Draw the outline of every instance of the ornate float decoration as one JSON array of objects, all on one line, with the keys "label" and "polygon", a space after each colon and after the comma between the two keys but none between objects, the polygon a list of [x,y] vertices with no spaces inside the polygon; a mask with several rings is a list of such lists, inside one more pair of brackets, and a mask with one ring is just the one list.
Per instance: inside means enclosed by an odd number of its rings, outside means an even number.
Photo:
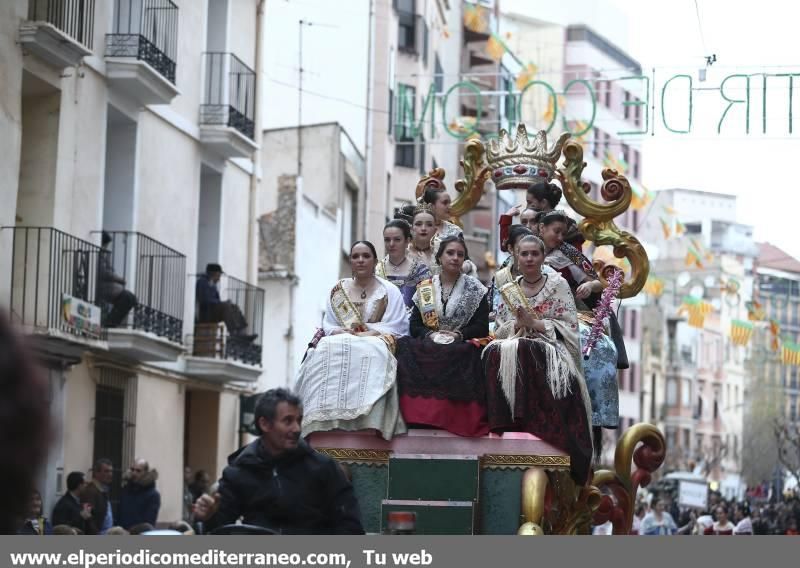
[{"label": "ornate float decoration", "polygon": [[[588,194],[589,186],[580,180],[586,164],[583,160],[583,149],[578,142],[569,140],[569,133],[562,134],[552,146],[548,146],[546,133],[542,130],[530,139],[524,124],[520,124],[513,139],[505,129],[500,130],[499,137],[485,144],[476,138],[467,142],[461,163],[465,176],[454,184],[457,194],[451,205],[452,222],[461,225],[461,217],[478,203],[486,190],[486,182],[492,180],[497,190],[524,189],[534,182],[560,180],[566,201],[583,219],[578,226],[585,237],[597,246],[610,245],[616,258],[627,258],[631,267],[630,277],[620,286],[619,298],[633,297],[645,286],[649,272],[649,261],[642,245],[634,235],[619,228],[612,219],[628,210],[632,199],[632,189],[626,177],[611,168],[603,168],[602,175],[604,182],[601,188],[601,195],[608,203],[595,202]],[[427,187],[444,188],[445,170],[438,168],[421,179],[415,190],[418,199]],[[607,273],[600,270],[600,278],[607,286]],[[564,161],[561,167],[556,167],[556,163],[563,154]]]},{"label": "ornate float decoration", "polygon": [[[660,431],[649,424],[637,424],[624,433],[616,448],[614,470],[597,471],[586,484],[576,483],[571,474],[569,453],[527,433],[511,433],[468,440],[432,430],[421,430],[386,441],[369,432],[315,432],[312,437],[313,446],[348,466],[348,472],[365,504],[364,520],[367,531],[380,532],[387,513],[394,510],[426,511],[429,534],[475,534],[479,532],[530,535],[555,534],[590,534],[593,525],[612,521],[614,534],[626,534],[630,531],[637,489],[650,483],[651,474],[663,464],[666,444]],[[465,176],[454,183],[456,193],[451,205],[451,221],[461,226],[461,218],[478,204],[492,181],[497,190],[525,189],[534,182],[558,180],[571,207],[584,218],[578,226],[586,238],[598,246],[610,245],[616,257],[629,259],[630,275],[620,283],[620,270],[610,265],[597,267],[604,284],[620,284],[619,298],[634,297],[644,286],[650,269],[647,255],[636,237],[616,226],[613,219],[629,207],[633,192],[626,178],[610,168],[604,169],[601,193],[606,204],[592,200],[580,178],[585,166],[582,147],[563,133],[550,147],[545,131],[529,137],[524,125],[519,125],[513,137],[501,129],[499,138],[485,144],[476,138],[467,141],[461,163]],[[419,181],[415,194],[419,200],[427,188],[445,190],[445,171],[437,167]]]}]

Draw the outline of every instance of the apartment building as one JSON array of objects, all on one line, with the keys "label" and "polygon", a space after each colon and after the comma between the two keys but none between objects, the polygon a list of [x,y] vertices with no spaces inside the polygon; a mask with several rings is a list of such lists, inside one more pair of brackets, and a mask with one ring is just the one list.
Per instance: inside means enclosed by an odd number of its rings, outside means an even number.
[{"label": "apartment building", "polygon": [[[70,471],[86,471],[97,457],[111,458],[116,468],[111,502],[117,499],[121,476],[135,456],[145,458],[160,472],[158,487],[162,495],[161,521],[180,519],[184,466],[218,475],[240,440],[239,400],[261,377],[264,290],[255,285],[257,250],[256,218],[258,129],[256,89],[260,20],[258,0],[10,0],[0,5],[0,108],[0,125],[7,145],[0,162],[4,183],[0,188],[0,304],[27,335],[49,373],[51,409],[59,427],[40,486],[48,508],[64,490],[64,477]],[[218,286],[221,296],[244,314],[251,341],[232,336],[222,323],[196,323],[195,282],[207,263],[220,263],[225,272]],[[112,321],[122,287],[137,299],[120,321]]]}]

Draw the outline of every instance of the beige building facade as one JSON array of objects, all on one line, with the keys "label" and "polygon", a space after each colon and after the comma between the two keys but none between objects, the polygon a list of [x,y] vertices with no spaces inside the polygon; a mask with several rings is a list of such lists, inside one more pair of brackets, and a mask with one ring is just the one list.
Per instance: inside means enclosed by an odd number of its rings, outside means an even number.
[{"label": "beige building facade", "polygon": [[[68,2],[11,0],[0,5],[0,127],[7,145],[0,162],[4,183],[0,189],[0,305],[29,338],[50,376],[52,411],[59,429],[40,485],[48,510],[63,492],[66,473],[87,470],[96,458],[111,457],[116,469],[111,501],[118,498],[120,479],[135,456],[144,458],[160,471],[161,523],[181,519],[184,466],[206,470],[215,479],[239,443],[239,394],[250,392],[260,377],[264,318],[264,291],[255,285],[256,266],[257,126],[256,91],[260,21],[259,0],[144,0]],[[253,342],[237,341],[221,323],[197,324],[195,281],[208,262],[219,262],[226,271],[219,286],[221,297],[237,305],[246,319]],[[124,279],[124,289],[136,296],[136,304],[115,326],[110,323],[118,291],[107,291],[107,275],[111,273]],[[103,230],[110,233],[111,243],[101,249]]]}]

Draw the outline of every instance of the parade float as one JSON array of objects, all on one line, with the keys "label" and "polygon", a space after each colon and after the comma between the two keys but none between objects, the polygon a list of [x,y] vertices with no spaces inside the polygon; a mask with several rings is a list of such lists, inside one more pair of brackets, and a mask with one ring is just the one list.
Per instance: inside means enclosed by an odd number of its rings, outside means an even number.
[{"label": "parade float", "polygon": [[[666,450],[663,434],[651,424],[635,424],[619,437],[612,470],[595,470],[587,484],[577,484],[570,472],[570,454],[528,433],[508,432],[476,438],[461,437],[441,430],[415,429],[386,441],[373,432],[315,432],[309,439],[316,449],[346,465],[361,505],[364,528],[371,533],[386,532],[387,517],[391,511],[416,512],[416,534],[590,534],[592,526],[610,521],[615,535],[630,532],[637,489],[650,483],[651,474],[663,464]],[[615,258],[628,260],[630,268],[626,274],[612,264],[594,263],[604,285],[616,280],[620,300],[638,295],[647,280],[649,264],[645,250],[635,236],[617,227],[613,219],[627,210],[632,201],[632,189],[625,176],[610,168],[603,169],[602,204],[588,196],[589,185],[582,182],[583,147],[563,133],[551,147],[543,130],[531,138],[522,124],[513,136],[501,129],[499,138],[486,143],[476,138],[467,141],[461,163],[465,177],[454,184],[457,195],[451,206],[452,223],[460,224],[460,218],[474,208],[492,182],[498,191],[527,188],[546,165],[555,166],[555,175],[571,208],[583,218],[578,227],[586,239],[596,246],[612,247]],[[427,187],[444,188],[445,171],[437,168],[421,179],[417,187],[417,198]]]}]

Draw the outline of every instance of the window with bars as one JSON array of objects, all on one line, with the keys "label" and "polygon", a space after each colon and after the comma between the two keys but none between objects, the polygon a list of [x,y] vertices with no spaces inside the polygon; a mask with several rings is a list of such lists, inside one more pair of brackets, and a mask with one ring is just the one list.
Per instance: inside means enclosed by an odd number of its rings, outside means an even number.
[{"label": "window with bars", "polygon": [[416,12],[415,0],[395,0],[395,8],[398,18],[398,48],[400,51],[416,53],[418,48],[416,40],[415,12]]},{"label": "window with bars", "polygon": [[397,114],[398,112],[395,136],[396,143],[395,148],[395,165],[403,167],[413,168],[417,165],[416,158],[417,146],[413,134],[413,121],[415,116],[416,92],[415,88],[409,85],[401,84],[398,87]]}]

